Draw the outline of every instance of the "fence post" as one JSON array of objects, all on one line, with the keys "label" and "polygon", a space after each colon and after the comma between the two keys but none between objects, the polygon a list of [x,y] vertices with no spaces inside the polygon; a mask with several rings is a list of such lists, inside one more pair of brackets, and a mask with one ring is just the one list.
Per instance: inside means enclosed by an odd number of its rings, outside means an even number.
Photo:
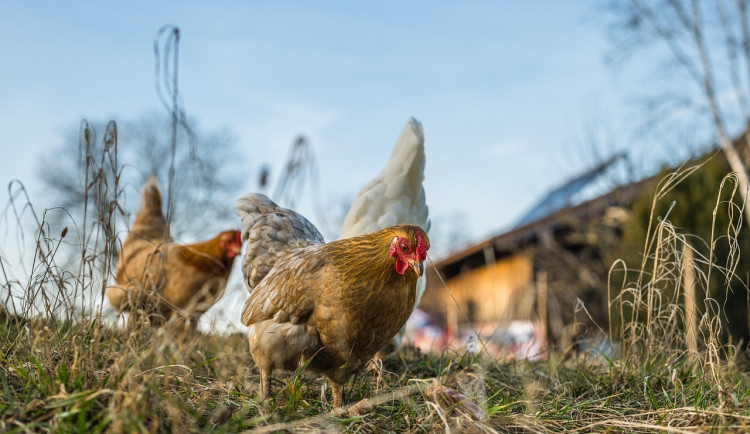
[{"label": "fence post", "polygon": [[697,325],[696,321],[697,315],[696,309],[695,286],[695,270],[693,262],[693,253],[687,241],[686,241],[683,247],[682,256],[682,272],[684,292],[685,320],[685,328],[688,351],[689,351],[689,360],[694,363],[697,353]]},{"label": "fence post", "polygon": [[540,349],[543,353],[547,346],[548,327],[547,308],[548,276],[546,270],[539,270],[536,275],[537,301],[537,311],[539,331],[539,343]]}]

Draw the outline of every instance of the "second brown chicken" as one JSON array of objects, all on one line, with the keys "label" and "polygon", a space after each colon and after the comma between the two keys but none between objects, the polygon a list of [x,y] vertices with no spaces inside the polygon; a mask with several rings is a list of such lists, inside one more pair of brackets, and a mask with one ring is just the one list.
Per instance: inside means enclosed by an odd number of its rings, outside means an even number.
[{"label": "second brown chicken", "polygon": [[196,328],[198,318],[220,298],[225,288],[235,257],[239,255],[241,247],[240,232],[234,229],[222,232],[212,239],[192,244],[178,244],[171,240],[168,225],[161,208],[161,192],[155,176],[151,176],[144,186],[141,196],[141,203],[132,226],[118,254],[116,277],[117,282],[105,291],[111,305],[117,310],[144,313],[150,325],[159,325],[175,317],[188,323],[188,333]]}]

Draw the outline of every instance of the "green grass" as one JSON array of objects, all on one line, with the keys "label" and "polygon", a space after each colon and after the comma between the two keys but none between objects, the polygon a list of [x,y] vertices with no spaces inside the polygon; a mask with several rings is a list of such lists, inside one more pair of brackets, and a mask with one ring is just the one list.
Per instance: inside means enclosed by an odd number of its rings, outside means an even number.
[{"label": "green grass", "polygon": [[[22,326],[8,318],[0,324],[1,350],[0,371],[0,430],[11,432],[38,431],[71,432],[135,432],[202,431],[234,432],[262,427],[289,430],[339,428],[349,431],[398,431],[419,432],[443,430],[446,425],[458,431],[536,432],[587,431],[646,432],[655,430],[696,431],[744,431],[750,423],[750,377],[744,368],[726,362],[720,367],[721,379],[717,384],[713,374],[663,351],[646,354],[636,362],[625,363],[573,353],[543,361],[492,362],[480,356],[452,353],[425,355],[407,347],[385,361],[381,374],[362,372],[345,388],[346,403],[389,398],[359,412],[334,412],[320,394],[326,378],[299,373],[276,374],[272,398],[265,403],[258,400],[259,376],[242,335],[220,336],[198,335],[179,345],[161,330],[148,330],[132,333],[84,322],[75,325],[37,320]],[[459,406],[426,396],[425,390],[435,382],[464,392],[487,413],[484,421],[473,418]]]}]

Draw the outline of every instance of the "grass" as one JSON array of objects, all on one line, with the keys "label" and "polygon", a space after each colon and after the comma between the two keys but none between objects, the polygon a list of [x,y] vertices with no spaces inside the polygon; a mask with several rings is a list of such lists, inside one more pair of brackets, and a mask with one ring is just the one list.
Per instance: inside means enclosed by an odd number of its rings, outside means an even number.
[{"label": "grass", "polygon": [[[742,368],[728,364],[721,367],[722,377],[718,385],[711,373],[682,359],[657,352],[630,364],[574,353],[544,361],[492,362],[480,356],[452,353],[426,355],[409,348],[386,360],[380,375],[362,372],[345,390],[345,401],[352,404],[384,397],[383,402],[335,413],[320,392],[326,379],[299,373],[276,377],[273,396],[266,404],[258,399],[259,373],[249,356],[244,336],[237,334],[226,336],[196,335],[182,345],[161,330],[146,330],[136,334],[99,325],[94,321],[75,324],[37,320],[24,324],[7,317],[0,324],[2,351],[0,367],[0,429],[9,432],[145,432],[198,431],[236,432],[248,429],[329,429],[420,432],[442,430],[502,432],[618,431],[635,432],[670,430],[680,432],[700,430],[745,431],[750,423],[750,378]],[[461,406],[431,396],[426,390],[435,383],[465,392],[487,415],[482,421],[474,417]]]}]

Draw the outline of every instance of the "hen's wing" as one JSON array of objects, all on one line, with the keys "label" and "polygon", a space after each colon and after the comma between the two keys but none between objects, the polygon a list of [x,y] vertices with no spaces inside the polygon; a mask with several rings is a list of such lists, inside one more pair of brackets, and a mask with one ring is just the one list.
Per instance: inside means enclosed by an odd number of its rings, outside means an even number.
[{"label": "hen's wing", "polygon": [[373,232],[391,226],[404,223],[417,225],[429,231],[428,208],[425,202],[425,194],[423,186],[425,159],[423,130],[421,124],[412,117],[402,130],[386,166],[380,174],[361,189],[345,218],[343,229],[340,238],[347,238]]},{"label": "hen's wing", "polygon": [[246,242],[246,250],[242,266],[243,275],[245,279],[247,288],[251,292],[271,270],[281,254],[288,250],[324,243],[324,239],[316,227],[304,217],[291,210],[280,207],[263,194],[251,194],[238,199],[235,206],[242,220],[242,240]]},{"label": "hen's wing", "polygon": [[321,245],[310,244],[304,247],[295,247],[281,252],[271,271],[261,280],[245,303],[242,314],[242,323],[248,326],[255,323],[273,318],[278,323],[288,322],[292,324],[297,324],[304,321],[314,308],[318,275],[324,264],[324,260],[320,254]]},{"label": "hen's wing", "polygon": [[169,228],[162,212],[161,203],[162,199],[158,181],[155,175],[151,175],[147,180],[143,188],[141,195],[141,202],[130,232],[129,237],[134,238],[140,238],[153,241],[169,239]]}]

